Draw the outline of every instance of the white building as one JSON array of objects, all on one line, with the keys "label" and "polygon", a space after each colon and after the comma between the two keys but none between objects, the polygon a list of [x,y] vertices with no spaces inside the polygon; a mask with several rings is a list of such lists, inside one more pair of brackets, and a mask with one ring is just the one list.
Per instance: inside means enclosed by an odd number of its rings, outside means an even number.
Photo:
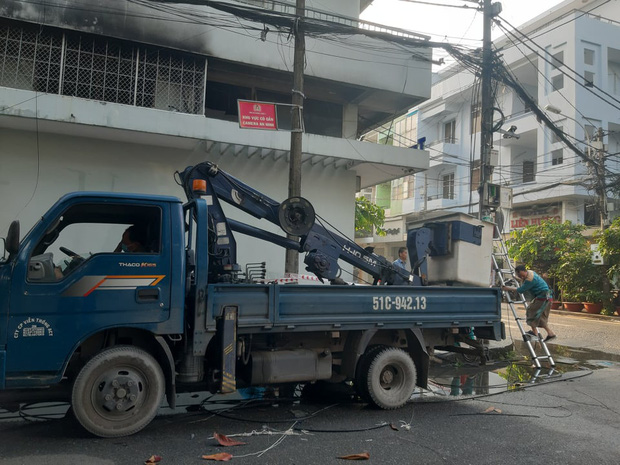
[{"label": "white building", "polygon": [[[173,172],[205,160],[213,161],[259,191],[281,202],[287,197],[290,132],[240,129],[238,122],[237,99],[285,103],[291,102],[293,58],[293,39],[289,28],[273,26],[274,21],[293,25],[295,1],[281,2],[257,0],[211,2],[209,6],[116,0],[53,0],[42,3],[5,0],[0,10],[0,195],[4,202],[0,214],[0,235],[4,235],[11,220],[20,219],[24,232],[64,193],[76,190],[93,190],[184,195],[173,179]],[[306,39],[302,195],[311,201],[318,213],[343,232],[354,235],[354,193],[359,189],[428,168],[428,153],[358,141],[357,136],[430,97],[431,51],[425,46],[414,48],[350,32],[376,30],[376,26],[358,20],[367,0],[338,0],[327,13],[312,9],[315,2],[307,0],[307,18],[329,30],[327,35],[309,33]],[[277,246],[239,238],[240,264],[267,260],[269,270],[283,272],[284,252]],[[410,33],[384,29],[385,38],[398,36],[424,42],[427,38]],[[277,227],[229,211],[232,217],[281,233]],[[347,30],[347,35],[332,34],[331,27]],[[286,126],[287,113],[279,115]]]},{"label": "white building", "polygon": [[[524,25],[516,32],[494,42],[494,47],[507,67],[536,103],[581,150],[586,151],[597,129],[602,128],[604,134],[605,164],[609,174],[620,172],[620,32],[620,2],[600,0],[569,0]],[[598,227],[599,223],[595,192],[583,185],[592,184],[592,176],[583,160],[537,119],[510,87],[499,84],[495,103],[494,122],[498,123],[504,114],[501,130],[507,131],[515,125],[518,138],[506,138],[499,132],[495,133],[492,159],[498,159],[493,175],[493,182],[513,189],[512,210],[503,209],[504,229],[520,228],[550,218]],[[391,230],[396,223],[405,229],[410,219],[427,212],[451,210],[477,214],[480,156],[480,107],[472,103],[473,88],[476,84],[472,73],[456,65],[437,73],[433,82],[431,98],[418,107],[417,139],[425,137],[430,156],[430,170],[416,175],[410,199],[395,199],[393,187],[402,181],[392,181],[392,200],[389,211]],[[620,201],[609,197],[607,205],[610,218],[618,215]],[[403,242],[399,236],[382,248],[388,255]],[[373,237],[365,242],[385,242],[386,238]]]}]

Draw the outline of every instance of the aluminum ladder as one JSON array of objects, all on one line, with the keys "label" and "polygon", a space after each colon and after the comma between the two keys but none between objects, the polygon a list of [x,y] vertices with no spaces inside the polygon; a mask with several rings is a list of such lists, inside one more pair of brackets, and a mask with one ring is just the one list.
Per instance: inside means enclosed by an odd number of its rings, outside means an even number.
[{"label": "aluminum ladder", "polygon": [[[529,351],[534,366],[539,369],[541,368],[541,360],[548,360],[551,367],[555,367],[555,363],[540,331],[538,331],[538,337],[533,336],[528,334],[524,328],[522,322],[525,319],[520,317],[516,314],[515,304],[522,304],[527,311],[529,303],[522,294],[519,294],[519,300],[513,301],[509,291],[502,291],[504,295],[524,341]],[[493,268],[502,286],[506,285],[508,279],[518,282],[516,278],[515,270],[508,256],[508,250],[497,225],[495,225],[493,239],[493,251],[492,256]],[[534,346],[537,341],[545,354],[543,355],[537,355]],[[500,260],[502,266],[499,265]]]}]

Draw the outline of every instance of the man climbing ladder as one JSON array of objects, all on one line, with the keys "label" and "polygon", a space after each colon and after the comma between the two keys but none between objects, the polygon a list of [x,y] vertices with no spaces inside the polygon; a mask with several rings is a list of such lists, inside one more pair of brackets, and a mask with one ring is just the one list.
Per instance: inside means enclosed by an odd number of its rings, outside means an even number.
[{"label": "man climbing ladder", "polygon": [[548,333],[544,341],[547,342],[556,338],[556,334],[551,330],[548,324],[552,294],[547,284],[538,274],[531,270],[527,270],[524,265],[518,265],[515,269],[515,277],[523,282],[520,287],[502,286],[503,291],[515,291],[521,294],[530,293],[535,297],[527,307],[526,318],[526,323],[532,327],[531,331],[526,332],[539,339],[538,328],[542,328]]}]

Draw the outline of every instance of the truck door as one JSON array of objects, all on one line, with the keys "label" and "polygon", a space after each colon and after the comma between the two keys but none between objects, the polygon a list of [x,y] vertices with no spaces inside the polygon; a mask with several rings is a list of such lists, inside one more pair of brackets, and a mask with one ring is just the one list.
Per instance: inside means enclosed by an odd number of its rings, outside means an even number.
[{"label": "truck door", "polygon": [[170,316],[170,249],[164,244],[170,244],[170,208],[164,201],[160,204],[146,202],[129,205],[121,199],[101,201],[78,199],[55,215],[33,230],[24,243],[12,276],[8,329],[7,364],[7,387],[11,377],[32,379],[34,384],[47,381],[59,375],[59,371],[77,344],[89,336],[107,328],[129,326],[153,330]]}]

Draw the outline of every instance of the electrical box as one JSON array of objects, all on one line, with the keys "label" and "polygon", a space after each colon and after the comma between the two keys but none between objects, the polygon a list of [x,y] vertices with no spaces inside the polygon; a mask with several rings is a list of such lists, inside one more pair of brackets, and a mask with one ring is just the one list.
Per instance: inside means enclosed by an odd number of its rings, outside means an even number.
[{"label": "electrical box", "polygon": [[498,184],[486,183],[483,187],[483,206],[489,208],[495,209],[500,207],[509,209],[512,208],[512,189]]},{"label": "electrical box", "polygon": [[591,251],[591,256],[592,264],[597,265],[604,265],[605,263],[603,258],[600,252],[599,253],[599,248],[598,244],[592,244],[590,245]]},{"label": "electrical box", "polygon": [[430,256],[428,258],[428,282],[432,285],[456,285],[489,287],[491,278],[493,238],[494,227],[493,223],[482,221],[464,213],[444,212],[440,214],[431,214],[416,221],[410,221],[407,225],[408,230],[426,227],[434,230]]},{"label": "electrical box", "polygon": [[512,207],[513,195],[512,188],[509,188],[505,186],[501,186],[500,191],[500,208],[511,209]]},{"label": "electrical box", "polygon": [[501,206],[501,186],[497,184],[485,183],[483,187],[483,196],[482,203],[484,207],[493,208],[497,208]]}]

